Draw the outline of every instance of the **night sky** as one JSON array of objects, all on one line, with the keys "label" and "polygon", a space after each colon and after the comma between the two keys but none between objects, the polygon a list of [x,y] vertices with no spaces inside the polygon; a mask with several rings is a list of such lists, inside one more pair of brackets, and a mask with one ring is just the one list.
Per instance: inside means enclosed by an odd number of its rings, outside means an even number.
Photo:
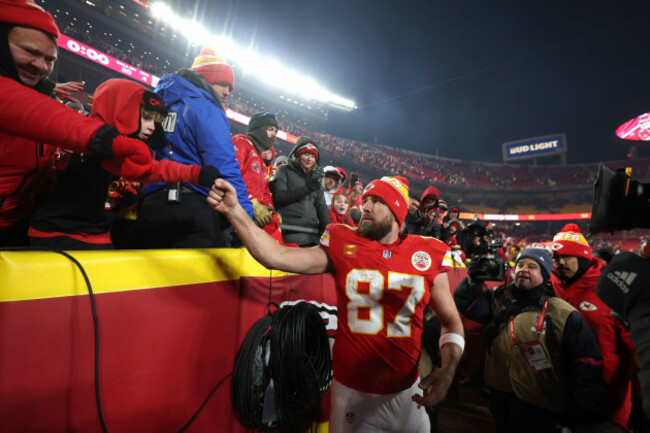
[{"label": "night sky", "polygon": [[[613,137],[616,126],[650,109],[650,1],[611,2],[599,1],[432,1],[426,2],[351,0],[263,2],[259,0],[230,0],[214,11],[211,3],[205,6],[212,28],[221,28],[240,45],[247,46],[301,70],[336,93],[355,100],[360,109],[348,114],[330,111],[328,132],[343,136],[453,158],[499,162],[502,157],[501,143],[525,138],[560,133],[567,133],[569,163],[592,162],[624,158],[628,150]],[[640,155],[650,155],[644,147]]]}]

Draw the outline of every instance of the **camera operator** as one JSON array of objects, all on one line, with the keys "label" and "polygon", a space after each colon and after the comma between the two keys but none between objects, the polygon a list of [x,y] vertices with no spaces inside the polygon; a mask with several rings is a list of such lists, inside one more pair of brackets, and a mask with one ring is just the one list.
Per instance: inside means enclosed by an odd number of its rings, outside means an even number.
[{"label": "camera operator", "polygon": [[485,364],[485,381],[490,390],[490,409],[495,419],[497,432],[547,432],[561,431],[562,426],[572,428],[574,432],[587,431],[599,418],[604,400],[605,386],[602,376],[602,357],[594,334],[577,311],[566,302],[554,296],[549,280],[553,265],[550,251],[528,247],[516,257],[514,281],[486,291],[482,280],[495,279],[485,273],[480,260],[473,260],[468,267],[468,276],[455,288],[454,299],[459,312],[468,318],[486,325],[487,352]]},{"label": "camera operator", "polygon": [[595,287],[605,263],[599,259],[592,257],[591,248],[576,224],[567,224],[553,239],[553,257],[555,266],[551,279],[555,293],[578,310],[597,337],[599,346],[604,358],[603,373],[607,388],[604,415],[610,432],[625,432],[632,408],[632,380],[637,370],[634,359],[634,349],[628,332],[620,322],[611,316],[609,307],[600,300],[595,291]]},{"label": "camera operator", "polygon": [[[604,267],[595,287],[595,291],[605,304],[609,306],[614,314],[626,323],[629,328],[630,338],[635,348],[636,360],[640,369],[639,377],[641,390],[643,397],[642,407],[646,417],[650,417],[650,361],[650,243],[645,242],[638,254],[632,253],[624,253],[614,256],[610,264]],[[638,411],[638,399],[635,401],[630,418],[631,423],[639,426],[648,423]]]},{"label": "camera operator", "polygon": [[489,248],[487,233],[485,228],[478,220],[473,222],[462,231],[458,240],[459,243],[465,252],[467,257],[470,258],[476,256],[488,254]]}]

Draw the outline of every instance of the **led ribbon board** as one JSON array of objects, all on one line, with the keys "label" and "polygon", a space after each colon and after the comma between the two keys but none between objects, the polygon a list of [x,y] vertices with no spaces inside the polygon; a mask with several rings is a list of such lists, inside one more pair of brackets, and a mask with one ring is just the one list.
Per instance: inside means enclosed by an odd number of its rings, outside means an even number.
[{"label": "led ribbon board", "polygon": [[61,48],[76,54],[84,58],[99,64],[143,83],[154,88],[158,83],[159,77],[144,71],[129,64],[104,53],[67,36],[61,34],[57,40],[57,44]]}]

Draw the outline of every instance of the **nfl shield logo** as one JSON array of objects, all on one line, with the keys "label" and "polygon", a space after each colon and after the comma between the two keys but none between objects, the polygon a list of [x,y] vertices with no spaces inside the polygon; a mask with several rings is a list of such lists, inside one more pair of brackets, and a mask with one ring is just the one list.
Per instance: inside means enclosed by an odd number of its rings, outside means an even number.
[{"label": "nfl shield logo", "polygon": [[385,250],[383,250],[383,258],[386,259],[390,259],[391,257],[391,251]]}]

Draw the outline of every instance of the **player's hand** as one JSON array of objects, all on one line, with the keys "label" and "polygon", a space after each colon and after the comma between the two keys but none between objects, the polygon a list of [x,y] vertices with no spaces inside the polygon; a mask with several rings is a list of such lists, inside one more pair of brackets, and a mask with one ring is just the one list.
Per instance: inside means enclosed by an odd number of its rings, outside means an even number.
[{"label": "player's hand", "polygon": [[[64,83],[56,83],[55,85],[54,92],[58,98],[66,102],[79,102],[80,92],[83,88],[86,82],[79,82],[71,81]],[[76,92],[79,97],[76,97],[72,94]]]},{"label": "player's hand", "polygon": [[221,178],[215,180],[207,197],[208,204],[216,210],[227,215],[236,208],[239,204],[236,189],[227,181]]},{"label": "player's hand", "polygon": [[[453,380],[454,372],[447,369],[438,368],[433,370],[430,375],[420,382],[419,388],[423,390],[423,395],[421,396],[418,394],[413,395],[411,399],[416,403],[425,407],[433,407],[440,403],[444,399]],[[427,393],[427,391],[431,386],[431,391]]]}]

